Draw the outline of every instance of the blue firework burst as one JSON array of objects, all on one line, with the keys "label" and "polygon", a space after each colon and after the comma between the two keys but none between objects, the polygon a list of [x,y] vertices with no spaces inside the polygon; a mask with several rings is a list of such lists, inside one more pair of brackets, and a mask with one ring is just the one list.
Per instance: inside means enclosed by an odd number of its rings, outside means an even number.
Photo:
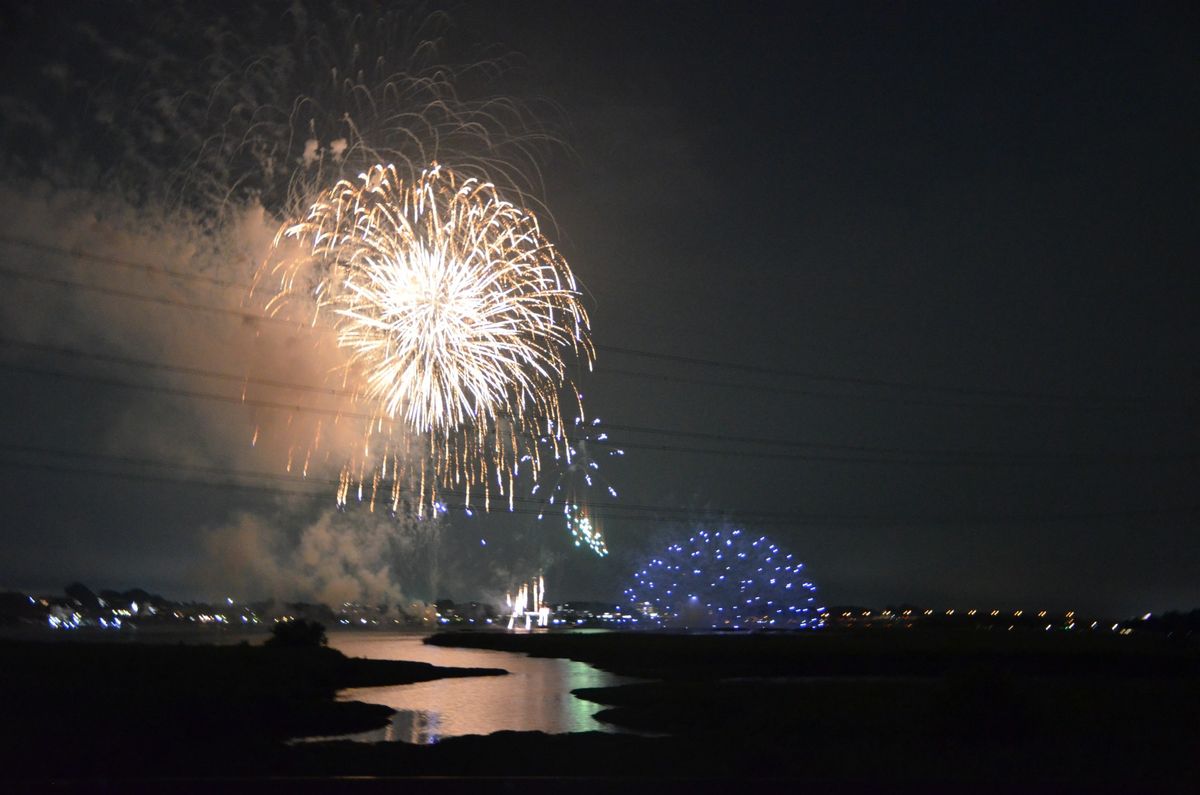
[{"label": "blue firework burst", "polygon": [[698,530],[684,543],[673,543],[660,555],[650,557],[633,575],[634,584],[625,591],[626,600],[651,623],[664,626],[703,628],[762,628],[766,627],[819,628],[824,623],[820,615],[824,608],[816,603],[816,586],[805,576],[803,563],[781,550],[765,536],[755,536],[739,529],[716,531]]}]

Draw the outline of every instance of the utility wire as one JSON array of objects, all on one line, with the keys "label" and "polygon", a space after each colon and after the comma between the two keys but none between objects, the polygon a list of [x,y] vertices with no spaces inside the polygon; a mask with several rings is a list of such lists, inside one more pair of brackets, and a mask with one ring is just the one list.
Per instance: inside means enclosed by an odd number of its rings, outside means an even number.
[{"label": "utility wire", "polygon": [[[680,355],[596,343],[596,350],[631,357],[786,378],[844,384],[852,386],[912,390],[968,396],[1003,398],[1051,404],[1077,403],[1114,408],[1140,406],[1148,403],[1168,407],[1179,407],[1175,403],[1158,403],[1151,398],[1098,396],[930,384],[884,379],[837,375]],[[160,267],[140,262],[0,235],[0,243],[90,260],[98,263],[130,268],[231,288],[235,287],[249,291],[250,285]],[[265,315],[138,294],[106,287],[33,274],[9,268],[0,268],[0,274],[56,286],[69,286],[92,290],[117,297],[183,307],[199,311],[208,311],[299,326],[307,325]],[[811,393],[817,396],[834,396]],[[843,398],[854,396],[836,395]]]},{"label": "utility wire", "polygon": [[[1056,403],[1036,403],[1029,405],[1003,402],[954,401],[856,393],[834,393],[777,385],[765,385],[748,382],[728,382],[663,373],[649,373],[612,368],[603,368],[596,372],[655,380],[746,390],[761,394],[787,394],[839,401],[848,400],[923,407],[976,409],[980,408],[1025,409],[1032,407],[1065,410],[1110,410],[1127,411],[1133,408],[1190,412],[1192,407],[1186,404],[1171,404],[1165,403],[1137,406],[1133,404],[1104,404],[1094,403],[1076,406]],[[268,322],[293,328],[325,332],[320,327],[283,318],[246,311],[189,302],[162,296],[152,296],[120,289],[18,271],[0,266],[0,274],[45,285],[87,290],[114,297],[160,305],[236,317],[249,322]]]},{"label": "utility wire", "polygon": [[119,298],[210,313],[237,317],[249,321],[259,321],[279,323],[299,328],[305,327],[305,324],[284,319],[247,311],[187,302],[163,296],[152,296],[102,285],[90,284],[67,279],[31,273],[0,266],[0,275],[46,285],[81,289]]},{"label": "utility wire", "polygon": [[226,395],[165,386],[137,383],[110,377],[67,372],[4,362],[0,362],[0,368],[33,375],[79,381],[126,389],[143,391],[180,397],[209,400],[298,413],[307,413],[367,420],[374,419],[373,415],[357,412],[270,401],[247,397]]},{"label": "utility wire", "polygon": [[16,348],[82,360],[89,360],[154,370],[222,380],[244,384],[250,384],[336,396],[352,396],[355,390],[332,387],[325,387],[248,375],[240,375],[196,367],[176,365],[119,355],[89,351],[66,346],[59,346],[0,337],[0,346]]},{"label": "utility wire", "polygon": [[[721,513],[740,520],[760,524],[789,525],[827,525],[848,524],[894,526],[954,525],[1062,522],[1172,515],[1188,515],[1200,512],[1200,504],[1180,507],[1068,513],[962,517],[937,516],[921,517],[856,516],[775,512],[727,511]],[[229,480],[218,481],[162,475],[67,466],[34,462],[0,460],[0,466],[20,470],[122,479],[137,482],[161,483],[255,492],[273,495],[293,495],[328,498],[330,492],[241,483]],[[645,515],[609,512],[618,506],[614,503],[590,514],[597,519],[619,521],[667,521],[695,516],[705,512],[664,506],[637,506]],[[492,513],[531,516],[554,516],[555,507],[541,509],[516,508],[512,510],[501,509]],[[29,452],[33,447],[0,445],[0,449]],[[62,451],[46,451],[50,455],[63,455]],[[104,458],[100,455],[84,454],[84,457]],[[453,492],[445,492],[446,496],[463,496]],[[175,464],[163,462],[174,470]]]},{"label": "utility wire", "polygon": [[1134,409],[1187,411],[1188,407],[1182,404],[1177,405],[1162,403],[1149,406],[1138,406],[1094,403],[1078,405],[1059,403],[1042,403],[1026,404],[993,400],[985,402],[862,393],[833,392],[778,384],[764,385],[756,382],[719,380],[660,372],[648,372],[605,366],[593,371],[599,376],[614,375],[645,380],[749,391],[759,394],[788,395],[838,401],[851,401],[921,407],[970,409],[989,408],[1009,410],[1026,410],[1031,407],[1070,411],[1090,410],[1107,411],[1128,411]]},{"label": "utility wire", "polygon": [[[963,395],[973,395],[1053,402],[1076,401],[1082,402],[1096,400],[1090,396],[1075,396],[1062,394],[926,384],[850,376],[833,376],[806,371],[779,368],[648,351],[598,344],[597,349],[620,355],[641,358],[779,377],[874,387],[915,390]],[[1143,398],[1111,398],[1104,401],[1112,403],[1132,403],[1145,402]]]},{"label": "utility wire", "polygon": [[85,251],[81,249],[57,246],[0,234],[0,243],[43,253],[60,254],[74,258],[122,268],[172,277],[177,279],[209,284],[213,286],[231,289],[235,288],[249,291],[252,286],[239,282],[166,268],[162,266],[106,255]]},{"label": "utility wire", "polygon": [[1116,460],[1154,458],[1161,455],[1187,457],[1197,457],[1200,453],[1181,451],[1173,453],[1146,453],[1111,451],[1072,454],[1017,451],[991,451],[987,450],[885,447],[794,440],[658,428],[605,422],[601,427],[604,431],[613,430],[629,433],[666,436],[738,443],[752,445],[816,449],[889,455],[943,458],[977,458],[1052,461],[1069,461],[1081,459],[1109,459]]},{"label": "utility wire", "polygon": [[940,467],[1024,467],[1037,465],[1092,464],[1120,461],[1151,462],[1192,462],[1200,460],[1200,454],[1194,453],[1165,454],[1158,456],[1132,457],[1020,459],[1011,460],[997,459],[968,459],[946,460],[892,457],[845,456],[769,452],[692,447],[667,444],[655,444],[632,442],[593,442],[591,444],[647,451],[711,455],[762,460],[801,461],[887,465],[894,464]]},{"label": "utility wire", "polygon": [[[669,429],[645,426],[605,423],[602,429],[634,433],[765,446],[828,450],[874,454],[942,458],[990,458],[1063,461],[1104,459],[1111,460],[1187,457],[1197,455],[1184,452],[1165,454],[1102,452],[1090,454],[1062,455],[1020,452],[1001,452],[943,449],[894,448],[851,445]],[[17,348],[83,360],[90,360],[227,381],[318,393],[334,396],[351,396],[354,390],[317,386],[217,371],[204,368],[175,365],[130,357],[87,351],[70,347],[50,345],[0,337],[0,346]],[[291,411],[301,407],[290,404],[271,404],[267,408],[280,408],[284,405]]]},{"label": "utility wire", "polygon": [[[1094,458],[1037,460],[967,459],[952,461],[917,458],[851,456],[717,449],[635,443],[620,443],[593,440],[589,443],[612,448],[624,448],[673,453],[703,454],[763,460],[778,460],[881,465],[896,464],[943,467],[988,467],[1027,466],[1035,464],[1093,463],[1106,460]],[[375,420],[377,416],[367,413],[340,409],[326,408],[178,388],[127,381],[112,377],[68,372],[0,361],[0,368],[36,376],[73,380],[119,388],[157,393],[193,399],[201,399],[297,413],[314,414],[354,419]],[[1124,456],[1107,460],[1166,461],[1193,461],[1200,457],[1194,453],[1175,453],[1156,456]]]}]

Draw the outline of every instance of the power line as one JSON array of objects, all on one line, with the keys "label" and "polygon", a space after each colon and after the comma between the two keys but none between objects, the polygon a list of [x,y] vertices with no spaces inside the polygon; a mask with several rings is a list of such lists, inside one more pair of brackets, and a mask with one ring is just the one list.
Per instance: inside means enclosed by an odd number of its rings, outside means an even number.
[{"label": "power line", "polygon": [[[847,456],[821,454],[783,453],[687,447],[675,445],[653,445],[633,442],[620,444],[594,440],[590,443],[608,447],[690,454],[702,454],[763,460],[808,461],[812,462],[880,465],[895,464],[944,467],[969,467],[1026,466],[1034,464],[1095,463],[1103,458],[1057,459],[1045,461],[987,459],[948,461],[919,458]],[[376,415],[361,412],[280,402],[127,381],[111,377],[54,370],[0,361],[0,368],[33,375],[94,383],[118,388],[150,392],[187,398],[209,400],[296,413],[315,414],[353,419],[376,420]],[[1193,461],[1200,457],[1196,454],[1182,453],[1157,456],[1129,457],[1133,460]]]},{"label": "power line", "polygon": [[161,275],[183,280],[204,283],[223,288],[250,290],[251,286],[239,282],[166,268],[162,266],[106,255],[89,252],[76,248],[68,248],[0,234],[0,243],[46,253],[60,254],[75,258],[123,268]]},{"label": "power line", "polygon": [[[934,408],[962,408],[969,409],[990,408],[1012,410],[1027,410],[1031,406],[1013,402],[999,402],[961,401],[860,393],[831,392],[807,388],[776,384],[766,386],[753,382],[727,381],[659,372],[646,372],[606,366],[593,371],[600,376],[613,375],[650,380],[748,391],[760,394],[788,395],[838,401],[851,401]],[[1115,410],[1126,411],[1131,407],[1113,405],[1093,404],[1074,406],[1063,403],[1035,403],[1034,407],[1067,411],[1088,410],[1111,411]],[[1186,410],[1185,406],[1171,407],[1167,403],[1145,408],[1157,410]]]},{"label": "power line", "polygon": [[[1188,515],[1200,512],[1200,505],[1180,507],[1070,513],[959,517],[940,516],[920,517],[857,516],[787,512],[725,511],[722,515],[734,517],[738,521],[777,525],[838,525],[847,524],[889,526],[958,525],[1063,522],[1173,515]],[[273,495],[295,495],[309,497],[328,497],[329,493],[306,489],[293,489],[228,481],[218,481],[131,472],[92,469],[23,461],[0,460],[1,467],[94,477],[112,478],[141,482],[192,486],[263,493]],[[645,515],[608,513],[620,504],[613,504],[591,514],[596,519],[612,521],[675,521],[692,518],[705,512],[665,506],[636,506]],[[551,510],[517,508],[493,513],[527,516],[554,515]],[[28,446],[0,445],[0,449],[9,448],[31,450]],[[65,455],[64,451],[45,451],[50,455]],[[85,457],[105,458],[101,455],[81,454]],[[446,492],[446,496],[463,496],[453,492]],[[174,469],[176,464],[166,463]]]},{"label": "power line", "polygon": [[969,459],[947,460],[892,457],[842,456],[733,450],[712,448],[687,447],[677,445],[630,442],[591,442],[609,447],[676,453],[715,455],[728,457],[786,461],[813,461],[825,463],[855,463],[883,465],[894,464],[941,467],[1022,467],[1038,465],[1094,464],[1118,461],[1155,462],[1190,462],[1200,460],[1200,454],[1194,453],[1165,454],[1160,456],[1091,458],[1005,459]]},{"label": "power line", "polygon": [[330,387],[324,387],[247,375],[241,375],[188,366],[175,365],[119,355],[88,351],[64,346],[58,346],[0,337],[0,346],[14,347],[78,359],[91,360],[142,368],[234,382],[338,396],[348,396],[354,394],[353,390]]},{"label": "power line", "polygon": [[[849,400],[924,407],[976,409],[980,408],[1025,409],[1030,407],[1015,403],[988,403],[939,400],[868,394],[834,393],[777,385],[766,386],[754,383],[717,381],[662,373],[649,373],[612,368],[603,368],[594,372],[647,379],[753,391],[760,394],[786,394],[832,400]],[[152,296],[120,289],[18,271],[0,266],[0,274],[47,285],[88,290],[113,297],[236,317],[246,321],[275,323],[298,329],[310,329],[320,333],[326,330],[292,320],[240,310],[194,303],[161,296]],[[1094,404],[1079,406],[1038,402],[1035,407],[1068,410],[1090,409],[1097,410],[1129,410],[1132,406]],[[1188,411],[1189,407],[1185,405],[1160,404],[1144,409]]]},{"label": "power line", "polygon": [[[846,384],[852,386],[912,390],[949,394],[1022,400],[1051,406],[1066,403],[1074,403],[1099,408],[1130,408],[1149,404],[1160,408],[1186,409],[1188,404],[1163,403],[1144,397],[1111,397],[917,383],[885,379],[837,375],[680,355],[596,343],[595,349],[619,355],[785,378]],[[305,324],[255,313],[197,304],[28,273],[8,268],[0,268],[2,274],[45,284],[93,290],[111,296],[238,316],[248,319],[278,322],[301,327]],[[236,287],[250,291],[250,285],[167,269],[139,262],[0,235],[0,243],[90,260],[96,262],[169,275],[175,278],[206,282],[225,287]],[[868,399],[872,396],[838,395],[816,392],[798,391],[816,397],[835,397],[845,399]],[[943,404],[920,401],[920,405],[959,405],[974,406],[987,404]],[[873,398],[890,402],[904,402],[891,397],[873,396]]]},{"label": "power line", "polygon": [[[85,460],[113,464],[191,472],[203,475],[223,475],[238,478],[266,479],[287,484],[323,486],[332,489],[342,484],[338,479],[303,476],[272,472],[239,470],[226,467],[200,465],[184,462],[129,456],[47,448],[34,445],[0,443],[0,452],[4,452]],[[623,515],[627,512],[650,512],[658,515],[665,514],[690,513],[689,509],[667,506],[613,502],[606,506],[607,510],[618,511]],[[513,495],[512,500],[514,504],[540,506],[533,514],[556,513],[560,507],[546,500]],[[196,481],[208,485],[231,485],[240,488],[261,488],[261,484],[246,484],[236,480],[223,481]],[[748,515],[761,518],[795,517],[794,512],[754,511]],[[438,492],[447,497],[465,498],[465,492],[455,489],[447,489]],[[853,521],[868,517],[819,515],[823,519]],[[401,488],[400,492],[408,497],[419,496],[412,488]],[[329,494],[323,491],[297,491],[293,489],[288,491],[306,494]],[[505,503],[510,500],[506,495],[500,495],[495,501]]]},{"label": "power line", "polygon": [[[915,383],[873,378],[846,376],[834,376],[799,370],[778,368],[734,362],[646,351],[615,346],[597,344],[597,349],[620,355],[737,371],[779,377],[874,387],[906,389],[964,395],[973,395],[1053,402],[1084,402],[1096,400],[1090,396],[953,386]],[[1108,398],[1103,402],[1120,403],[1136,403],[1145,402],[1145,398]]]},{"label": "power line", "polygon": [[232,396],[157,385],[135,383],[114,378],[88,374],[72,373],[4,362],[0,362],[0,368],[34,375],[93,383],[120,388],[158,393],[180,397],[209,400],[300,413],[308,413],[368,420],[376,418],[372,415],[364,413],[291,404],[239,396]]},{"label": "power line", "polygon": [[295,476],[283,473],[246,470],[236,470],[222,466],[209,466],[180,461],[173,461],[124,455],[97,453],[82,451],[57,449],[25,444],[0,443],[0,451],[6,452],[79,459],[124,465],[163,468],[174,471],[179,470],[208,475],[214,474],[246,478],[265,479],[289,483],[310,483],[320,486],[336,486],[340,484],[338,479],[301,476]]},{"label": "power line", "polygon": [[739,443],[754,445],[830,450],[891,455],[906,455],[939,458],[992,458],[1022,460],[1068,461],[1080,459],[1112,459],[1116,460],[1154,458],[1161,456],[1200,457],[1200,453],[1181,452],[1164,454],[1134,453],[1103,451],[1086,454],[1062,454],[1016,451],[992,451],[980,450],[883,447],[807,441],[690,431],[611,423],[603,423],[603,429],[639,434],[647,434]]},{"label": "power line", "polygon": [[119,298],[210,313],[237,317],[246,320],[280,323],[300,328],[305,325],[293,321],[241,310],[187,302],[163,296],[152,296],[102,285],[97,285],[60,278],[31,273],[0,266],[0,274],[15,278],[45,285],[81,289]]},{"label": "power line", "polygon": [[[1049,455],[1044,453],[1000,452],[942,449],[894,448],[839,444],[669,429],[644,426],[606,423],[604,429],[634,433],[780,447],[833,450],[847,452],[932,458],[990,458],[1068,462],[1076,460],[1138,460],[1162,458],[1194,457],[1196,455],[1183,452],[1168,454],[1105,452],[1082,455]],[[354,395],[352,390],[311,385],[216,371],[204,368],[175,365],[130,357],[81,350],[76,348],[50,345],[0,337],[0,346],[13,347],[83,360],[91,360],[246,384],[254,384],[338,396]],[[302,409],[298,405],[271,403],[263,407],[273,408]]]}]

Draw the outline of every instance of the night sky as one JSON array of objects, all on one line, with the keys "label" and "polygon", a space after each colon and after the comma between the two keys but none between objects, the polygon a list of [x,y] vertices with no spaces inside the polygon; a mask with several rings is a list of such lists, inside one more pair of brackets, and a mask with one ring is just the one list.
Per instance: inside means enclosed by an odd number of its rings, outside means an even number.
[{"label": "night sky", "polygon": [[[26,346],[0,345],[3,465],[0,588],[55,589],[76,578],[98,587],[143,586],[177,596],[255,595],[268,585],[295,597],[351,593],[304,583],[330,559],[362,592],[489,599],[545,562],[551,599],[616,599],[636,562],[693,526],[732,524],[762,532],[804,561],[828,604],[1065,608],[1130,614],[1200,605],[1200,543],[1196,542],[1200,333],[1196,332],[1200,91],[1197,11],[1185,4],[494,3],[451,7],[441,55],[450,63],[517,53],[495,77],[466,74],[463,89],[518,97],[560,141],[539,152],[540,197],[556,239],[586,291],[599,357],[579,381],[589,412],[602,418],[626,455],[599,459],[624,508],[607,509],[608,558],[569,547],[563,528],[522,515],[450,516],[432,584],[415,554],[383,571],[373,555],[390,549],[388,522],[330,513],[332,497],[302,500],[166,481],[211,469],[277,471],[281,463],[247,442],[258,420],[245,406],[193,399],[167,390],[236,393],[239,387],[61,354],[62,347],[239,372],[243,329],[229,319],[52,283],[55,278],[204,303],[169,280],[12,241],[29,241],[201,272],[196,253],[217,244],[169,213],[196,211],[161,164],[186,157],[188,142],[140,121],[162,96],[206,93],[217,80],[190,30],[228,28],[250,53],[263,29],[185,7],[122,5],[118,14],[64,6],[44,18],[17,4],[4,5],[3,181],[0,185],[0,337]],[[277,222],[269,205],[243,240],[269,238]],[[241,554],[277,555],[267,577]],[[195,59],[195,71],[163,60],[172,49]],[[192,469],[169,473],[146,460],[186,461]],[[157,384],[158,392],[104,384],[101,379]],[[287,29],[287,4],[260,12]],[[274,58],[287,35],[261,33]]]}]

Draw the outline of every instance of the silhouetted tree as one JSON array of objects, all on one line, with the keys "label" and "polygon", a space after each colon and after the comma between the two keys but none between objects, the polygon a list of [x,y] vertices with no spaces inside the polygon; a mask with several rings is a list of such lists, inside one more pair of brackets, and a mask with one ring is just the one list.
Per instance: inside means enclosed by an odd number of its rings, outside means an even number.
[{"label": "silhouetted tree", "polygon": [[266,646],[296,648],[318,648],[327,645],[327,639],[324,625],[318,622],[301,619],[276,623],[272,631],[272,637],[266,642]]}]

